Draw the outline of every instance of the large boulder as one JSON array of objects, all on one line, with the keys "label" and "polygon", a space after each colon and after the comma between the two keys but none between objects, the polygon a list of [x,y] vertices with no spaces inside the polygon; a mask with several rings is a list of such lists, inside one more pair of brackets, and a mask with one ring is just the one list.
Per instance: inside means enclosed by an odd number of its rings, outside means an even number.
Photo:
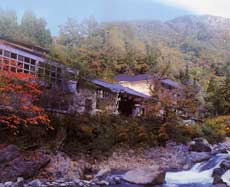
[{"label": "large boulder", "polygon": [[24,177],[22,178],[27,179],[31,178],[37,174],[41,168],[45,167],[48,164],[49,160],[46,156],[39,154],[36,155],[36,159],[32,159],[26,160],[25,159],[17,147],[13,145],[10,145],[0,150],[0,182],[12,181],[16,181],[18,177]]},{"label": "large boulder", "polygon": [[213,179],[213,183],[214,185],[218,184],[222,184],[226,185],[226,184],[221,177],[226,171],[225,169],[221,168],[215,168],[213,171],[212,175]]},{"label": "large boulder", "polygon": [[229,157],[227,158],[223,161],[221,162],[220,167],[226,170],[229,170],[230,168],[230,158]]},{"label": "large boulder", "polygon": [[201,138],[197,138],[195,139],[191,142],[190,143],[189,147],[189,151],[200,152],[211,152],[212,150],[210,145],[207,141],[206,139]]},{"label": "large boulder", "polygon": [[1,150],[0,151],[0,168],[4,167],[4,164],[8,163],[10,161],[15,159],[16,158],[20,156],[19,150],[17,146],[13,145],[8,145],[8,146],[4,148]]},{"label": "large boulder", "polygon": [[189,157],[190,159],[193,163],[202,162],[210,159],[212,156],[210,153],[206,152],[190,152]]},{"label": "large boulder", "polygon": [[68,155],[63,152],[56,152],[58,153],[49,155],[50,159],[50,161],[49,163],[42,173],[43,173],[44,176],[41,177],[46,177],[48,176],[57,180],[61,178],[74,180],[75,179],[83,178],[84,177],[84,173],[87,163],[83,161],[76,161],[71,159]]},{"label": "large boulder", "polygon": [[214,177],[220,177],[227,171],[225,169],[221,168],[216,168],[213,170],[212,177],[216,178]]},{"label": "large boulder", "polygon": [[127,182],[136,184],[145,185],[154,185],[163,184],[165,181],[165,176],[166,172],[164,170],[157,168],[141,168],[137,169],[129,171],[123,175],[123,180],[127,181]]}]

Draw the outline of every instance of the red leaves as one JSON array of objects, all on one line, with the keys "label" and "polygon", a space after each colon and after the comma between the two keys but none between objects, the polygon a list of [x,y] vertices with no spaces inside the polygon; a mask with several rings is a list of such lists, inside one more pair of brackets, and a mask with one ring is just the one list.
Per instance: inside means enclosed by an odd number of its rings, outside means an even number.
[{"label": "red leaves", "polygon": [[0,71],[0,98],[1,102],[0,104],[1,108],[0,113],[0,125],[4,125],[10,129],[15,130],[21,126],[36,125],[44,124],[46,127],[50,127],[49,124],[50,122],[47,115],[45,113],[43,108],[34,104],[38,99],[41,93],[38,82],[36,77],[32,75],[23,73],[16,73],[8,71]]}]

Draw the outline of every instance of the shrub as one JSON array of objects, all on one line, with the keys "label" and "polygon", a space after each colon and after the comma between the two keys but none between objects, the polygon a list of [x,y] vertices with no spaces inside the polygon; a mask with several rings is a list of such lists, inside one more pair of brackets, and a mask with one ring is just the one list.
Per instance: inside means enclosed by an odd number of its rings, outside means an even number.
[{"label": "shrub", "polygon": [[202,127],[202,131],[203,135],[209,142],[214,143],[222,141],[225,137],[230,135],[230,116],[220,116],[215,118],[209,119],[207,120]]}]

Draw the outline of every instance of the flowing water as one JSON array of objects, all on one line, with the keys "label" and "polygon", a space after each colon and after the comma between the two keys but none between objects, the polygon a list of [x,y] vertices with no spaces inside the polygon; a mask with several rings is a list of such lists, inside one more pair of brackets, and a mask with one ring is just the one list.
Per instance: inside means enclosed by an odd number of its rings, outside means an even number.
[{"label": "flowing water", "polygon": [[[220,163],[226,158],[230,156],[230,154],[219,154],[212,157],[212,158],[207,161],[195,164],[191,169],[186,171],[172,172],[167,172],[166,175],[166,183],[162,186],[165,187],[211,187],[213,182],[212,174],[214,169],[219,167]],[[114,185],[114,187],[145,187],[142,185],[136,185],[123,182],[122,184],[118,185]],[[230,185],[230,171],[229,169],[222,177],[223,180]]]},{"label": "flowing water", "polygon": [[[219,167],[220,163],[227,157],[229,157],[229,154],[218,154],[207,161],[195,164],[191,169],[187,171],[173,172],[167,172],[166,175],[166,183],[165,187],[171,186],[180,187],[207,187],[212,186],[213,179],[212,177],[212,173],[214,169]],[[226,172],[222,178],[223,180],[229,184],[230,184],[230,179],[229,181],[230,176],[230,172]]]}]

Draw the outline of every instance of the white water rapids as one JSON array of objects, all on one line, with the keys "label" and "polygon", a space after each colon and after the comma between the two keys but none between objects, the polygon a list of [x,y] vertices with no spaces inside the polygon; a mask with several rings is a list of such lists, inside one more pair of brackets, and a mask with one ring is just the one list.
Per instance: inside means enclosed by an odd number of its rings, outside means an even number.
[{"label": "white water rapids", "polygon": [[[209,184],[212,184],[213,180],[212,174],[214,169],[219,167],[220,164],[225,158],[230,156],[229,154],[218,154],[210,159],[210,160],[200,163],[195,164],[191,169],[187,171],[173,172],[167,172],[166,175],[166,186],[182,186],[180,187],[187,186],[204,186],[209,186]],[[227,171],[222,177],[222,178],[226,183],[230,184],[230,171]]]}]

